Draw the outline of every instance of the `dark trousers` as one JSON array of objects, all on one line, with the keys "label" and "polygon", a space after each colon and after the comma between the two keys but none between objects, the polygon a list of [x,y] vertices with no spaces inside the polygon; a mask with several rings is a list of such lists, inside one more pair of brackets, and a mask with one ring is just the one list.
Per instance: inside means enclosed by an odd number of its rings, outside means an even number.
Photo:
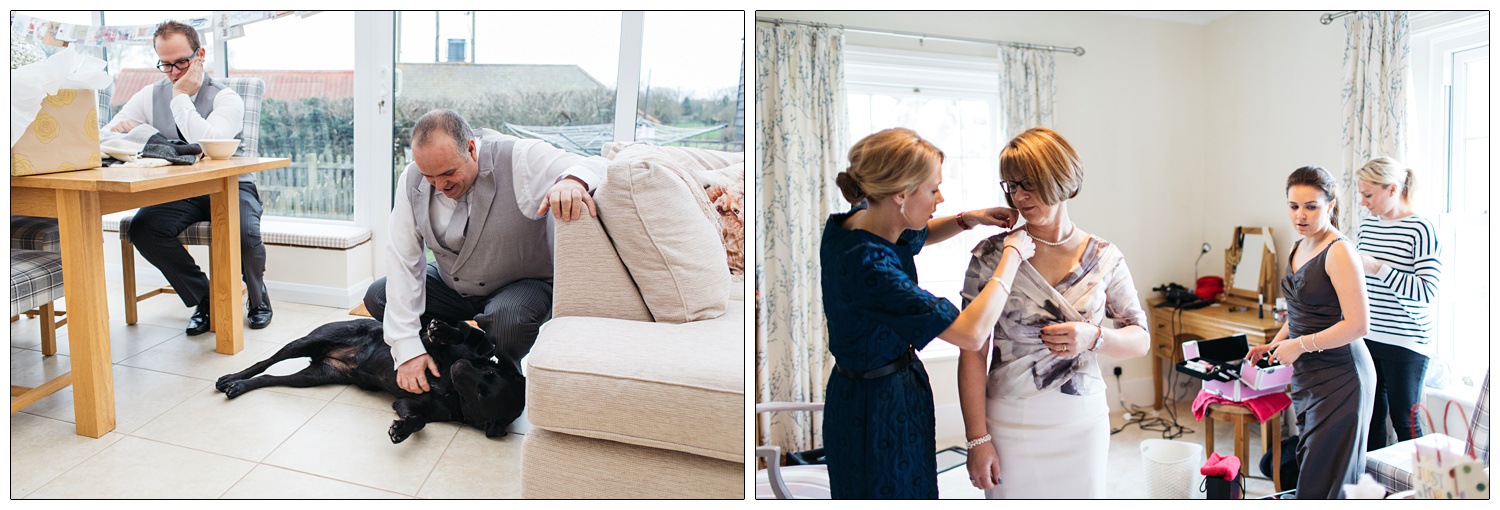
[{"label": "dark trousers", "polygon": [[[209,278],[196,263],[184,245],[176,237],[195,222],[211,220],[210,197],[205,195],[141,208],[131,221],[129,233],[130,241],[146,260],[159,269],[169,282],[186,306],[195,306],[206,301],[210,290]],[[266,250],[261,237],[261,218],[263,211],[256,184],[252,182],[239,182],[241,271],[252,309],[267,302],[263,280],[266,262]]]},{"label": "dark trousers", "polygon": [[1374,408],[1367,446],[1369,452],[1387,446],[1386,420],[1389,419],[1399,442],[1422,436],[1420,424],[1413,424],[1411,418],[1412,406],[1421,402],[1428,358],[1405,348],[1366,340],[1374,363],[1376,376]]},{"label": "dark trousers", "polygon": [[[451,323],[475,320],[486,336],[496,346],[497,358],[502,362],[511,362],[519,371],[520,360],[528,354],[535,342],[541,325],[551,317],[552,283],[543,280],[525,279],[513,282],[486,296],[463,297],[443,281],[435,264],[429,263],[426,270],[425,285],[425,310],[421,317],[422,324],[436,318]],[[380,278],[368,288],[363,302],[373,318],[382,321],[387,301],[386,278]]]}]

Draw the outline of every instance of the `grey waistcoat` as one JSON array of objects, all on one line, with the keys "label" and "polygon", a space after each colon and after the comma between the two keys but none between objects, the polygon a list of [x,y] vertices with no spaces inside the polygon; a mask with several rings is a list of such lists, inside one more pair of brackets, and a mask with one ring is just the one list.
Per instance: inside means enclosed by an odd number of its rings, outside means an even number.
[{"label": "grey waistcoat", "polygon": [[[153,86],[153,106],[152,125],[164,136],[170,139],[182,139],[170,108],[170,102],[173,96],[173,84],[169,78],[164,78]],[[205,73],[203,82],[193,104],[200,115],[207,119],[213,109],[213,103],[215,98],[223,88]],[[240,182],[255,182],[257,173],[252,172],[239,175]],[[243,157],[245,148],[242,143],[234,155]],[[241,134],[237,133],[233,138],[241,140]]]},{"label": "grey waistcoat", "polygon": [[490,295],[506,285],[522,279],[541,279],[550,282],[553,274],[552,243],[546,219],[532,219],[522,214],[516,201],[512,168],[512,149],[517,139],[486,129],[477,130],[479,174],[469,194],[470,210],[465,238],[458,252],[441,247],[429,215],[431,197],[439,192],[424,179],[414,163],[409,164],[404,173],[402,189],[409,193],[416,230],[424,245],[433,252],[442,278],[447,285],[466,297]]}]

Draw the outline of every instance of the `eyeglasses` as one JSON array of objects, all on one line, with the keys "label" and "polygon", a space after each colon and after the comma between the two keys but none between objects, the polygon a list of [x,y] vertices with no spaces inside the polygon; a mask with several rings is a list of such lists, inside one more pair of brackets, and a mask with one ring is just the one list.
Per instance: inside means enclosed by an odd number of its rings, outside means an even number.
[{"label": "eyeglasses", "polygon": [[1030,192],[1035,192],[1034,186],[1028,178],[1020,181],[1014,181],[1000,180],[1001,191],[1006,194],[1014,194],[1018,189]]},{"label": "eyeglasses", "polygon": [[185,70],[189,68],[195,56],[191,56],[171,63],[159,61],[155,67],[164,73],[169,73],[173,67],[179,70]]}]

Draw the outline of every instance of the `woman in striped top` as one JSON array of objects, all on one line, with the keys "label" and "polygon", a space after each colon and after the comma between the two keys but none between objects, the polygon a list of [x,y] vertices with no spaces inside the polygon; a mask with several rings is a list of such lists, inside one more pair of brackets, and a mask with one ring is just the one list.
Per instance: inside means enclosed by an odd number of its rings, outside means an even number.
[{"label": "woman in striped top", "polygon": [[1356,172],[1361,203],[1372,215],[1361,223],[1357,245],[1364,266],[1370,307],[1370,326],[1366,342],[1376,367],[1375,406],[1367,445],[1370,452],[1387,445],[1386,420],[1388,416],[1400,442],[1421,436],[1420,428],[1410,420],[1412,406],[1420,402],[1428,359],[1433,355],[1434,304],[1441,267],[1436,229],[1431,221],[1414,214],[1411,202],[1415,178],[1413,172],[1391,158],[1382,157],[1370,161]]}]

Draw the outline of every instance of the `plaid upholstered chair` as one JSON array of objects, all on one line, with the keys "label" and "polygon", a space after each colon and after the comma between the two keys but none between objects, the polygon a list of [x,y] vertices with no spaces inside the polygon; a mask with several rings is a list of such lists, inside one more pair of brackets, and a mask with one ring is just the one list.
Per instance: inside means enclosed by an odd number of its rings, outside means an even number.
[{"label": "plaid upholstered chair", "polygon": [[[53,302],[64,296],[61,254],[54,251],[22,250],[13,248],[11,252],[10,293],[10,309],[13,319],[23,311],[41,308],[41,351],[44,356],[54,356],[57,349],[56,329],[67,321],[53,322]],[[12,397],[11,406],[13,413],[71,384],[71,373],[67,372],[35,387],[29,387],[12,385],[11,393]]]},{"label": "plaid upholstered chair", "polygon": [[1412,481],[1414,466],[1415,443],[1419,441],[1450,445],[1449,449],[1457,449],[1461,447],[1466,454],[1471,453],[1488,466],[1489,438],[1489,373],[1487,372],[1478,397],[1470,424],[1470,437],[1467,442],[1462,438],[1454,438],[1443,434],[1430,431],[1422,437],[1405,441],[1368,453],[1366,471],[1390,493],[1404,492],[1413,488]]},{"label": "plaid upholstered chair", "polygon": [[[244,125],[239,136],[241,143],[235,154],[236,157],[258,157],[258,133],[260,124],[261,106],[265,91],[264,82],[259,78],[230,78],[214,79],[234,91],[244,100]],[[135,324],[138,320],[138,302],[158,294],[174,292],[170,286],[165,286],[136,295],[135,252],[129,238],[129,229],[133,215],[120,218],[118,231],[120,235],[125,297],[126,324]],[[209,222],[201,221],[191,225],[178,236],[178,240],[187,245],[209,245],[211,241],[211,227]]]}]

